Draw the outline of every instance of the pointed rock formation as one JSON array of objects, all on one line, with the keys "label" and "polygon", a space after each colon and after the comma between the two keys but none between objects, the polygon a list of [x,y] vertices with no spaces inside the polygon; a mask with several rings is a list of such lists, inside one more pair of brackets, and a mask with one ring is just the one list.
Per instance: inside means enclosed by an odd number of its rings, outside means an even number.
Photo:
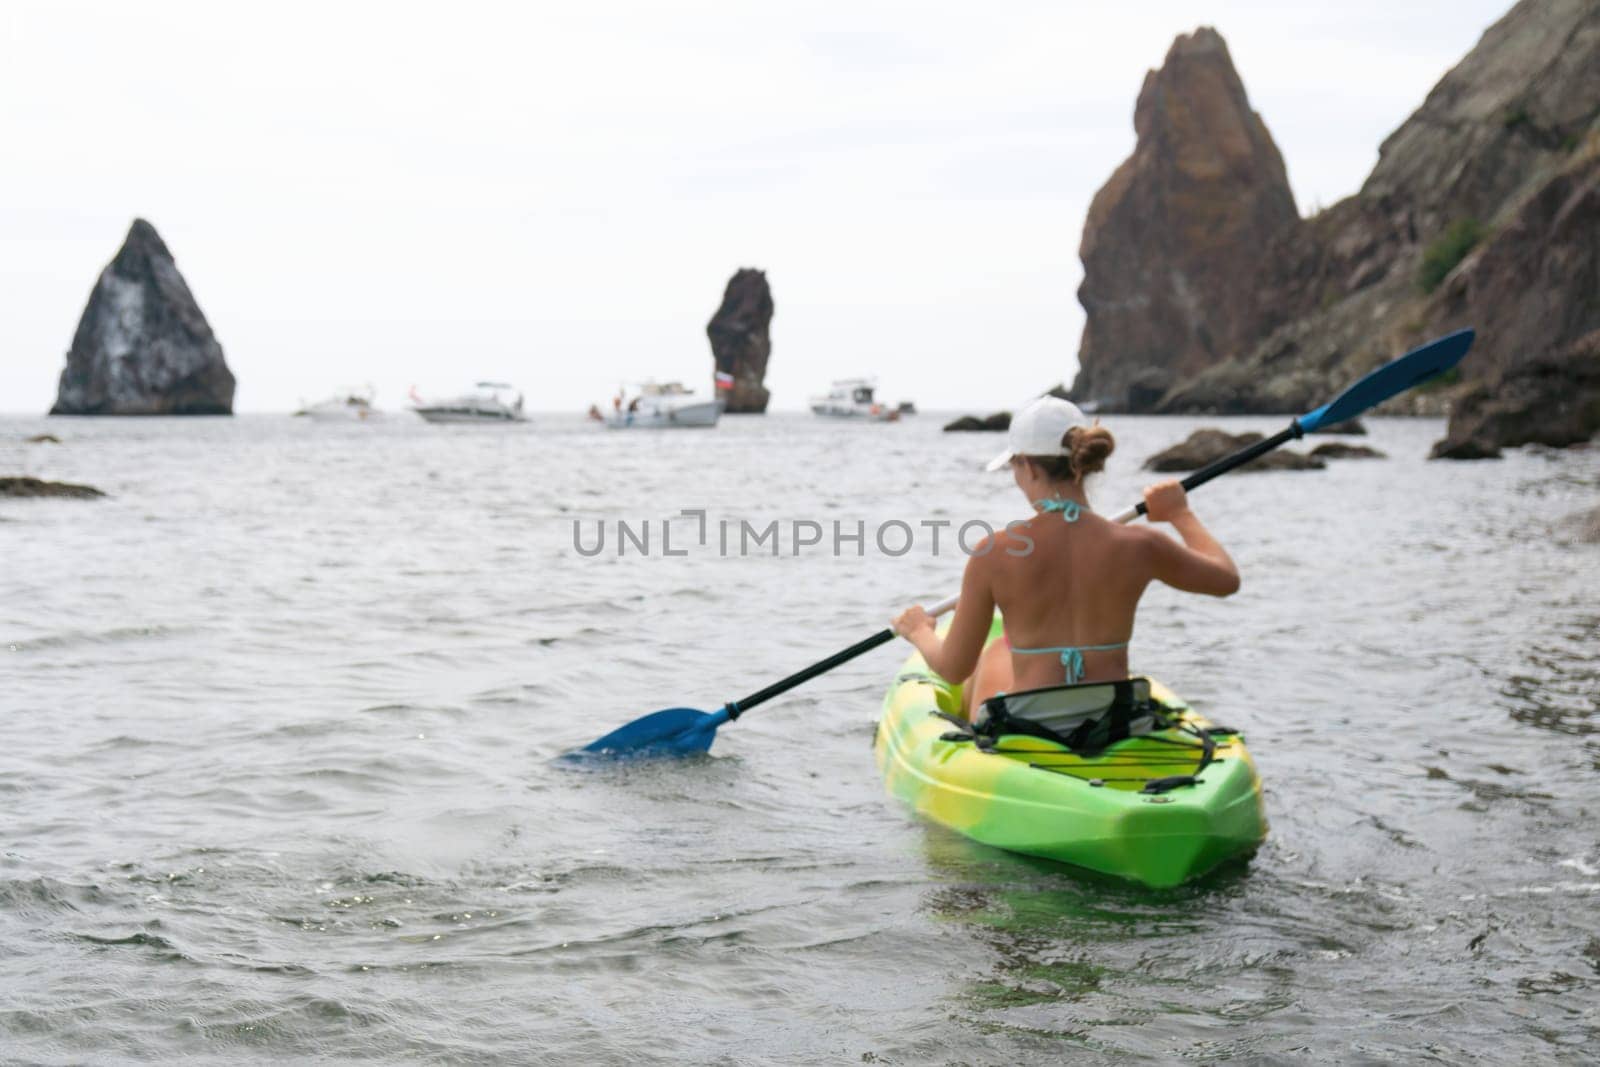
[{"label": "pointed rock formation", "polygon": [[155,228],[143,219],[135,219],[119,253],[101,273],[76,330],[51,415],[175,415],[231,414],[235,383],[218,342]]},{"label": "pointed rock formation", "polygon": [[[1256,283],[1259,341],[1245,357],[1222,362],[1189,381],[1176,383],[1155,406],[1163,412],[1296,413],[1315,406],[1370,369],[1425,340],[1461,326],[1476,326],[1479,340],[1461,367],[1460,387],[1406,393],[1386,409],[1433,415],[1454,409],[1450,434],[1434,454],[1463,458],[1496,454],[1501,445],[1563,440],[1600,429],[1591,419],[1580,340],[1600,326],[1596,231],[1600,144],[1600,4],[1592,0],[1522,0],[1441,80],[1418,110],[1384,142],[1378,164],[1359,193],[1283,231],[1266,250]],[[1530,405],[1569,391],[1561,418],[1547,419]]]},{"label": "pointed rock formation", "polygon": [[1147,73],[1135,110],[1136,149],[1093,198],[1080,248],[1085,274],[1078,295],[1087,315],[1072,396],[1105,410],[1148,411],[1174,383],[1251,347],[1260,334],[1252,289],[1262,249],[1274,236],[1298,223],[1298,215],[1280,154],[1260,117],[1252,109],[1222,37],[1212,28],[1202,28],[1173,42],[1161,69]]},{"label": "pointed rock formation", "polygon": [[727,413],[765,413],[770,394],[762,383],[771,351],[769,327],[775,309],[764,271],[744,268],[737,271],[728,282],[721,305],[706,327],[717,371],[731,375],[734,380],[732,389],[721,393]]}]

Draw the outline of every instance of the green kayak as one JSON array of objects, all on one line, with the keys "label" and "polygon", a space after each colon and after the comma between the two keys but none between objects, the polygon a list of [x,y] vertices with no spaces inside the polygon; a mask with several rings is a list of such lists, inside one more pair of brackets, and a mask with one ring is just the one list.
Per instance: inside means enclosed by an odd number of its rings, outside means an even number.
[{"label": "green kayak", "polygon": [[[1254,852],[1266,835],[1260,780],[1240,734],[1213,727],[1162,685],[1151,682],[1150,697],[1159,705],[1165,725],[1149,733],[1116,741],[1097,752],[1081,753],[1042,737],[1002,733],[988,749],[966,738],[939,712],[960,714],[961,687],[933,674],[919,654],[912,654],[887,691],[875,741],[875,755],[887,789],[923,816],[983,844],[1063,862],[1156,887],[1172,887],[1204,874],[1225,861]],[[1199,768],[1195,782],[1158,791],[1161,780],[1193,774]],[[1211,738],[1213,753],[1205,763],[1201,731]],[[998,615],[992,635],[1001,633]]]}]

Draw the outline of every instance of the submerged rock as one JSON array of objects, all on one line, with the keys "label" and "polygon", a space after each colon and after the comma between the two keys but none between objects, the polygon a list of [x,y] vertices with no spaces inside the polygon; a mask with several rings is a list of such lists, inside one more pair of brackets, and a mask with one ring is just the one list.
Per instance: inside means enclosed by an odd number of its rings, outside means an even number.
[{"label": "submerged rock", "polygon": [[770,395],[763,382],[771,352],[770,323],[774,313],[774,304],[769,285],[763,271],[743,267],[730,278],[721,304],[706,327],[717,371],[733,376],[733,388],[719,393],[724,400],[726,412],[734,414],[765,413]]},{"label": "submerged rock", "polygon": [[136,218],[121,249],[99,277],[76,330],[51,415],[231,415],[236,380],[226,365],[223,351],[161,238],[149,222]]},{"label": "submerged rock", "polygon": [[60,439],[52,434],[46,433],[42,433],[26,437],[25,443],[35,444],[42,443],[53,443],[57,444],[61,443]]},{"label": "submerged rock", "polygon": [[1327,459],[1346,459],[1387,458],[1386,454],[1379,450],[1370,447],[1339,442],[1332,442],[1316,446],[1311,451],[1309,456]]},{"label": "submerged rock", "polygon": [[[1186,440],[1147,459],[1143,466],[1146,470],[1162,472],[1189,471],[1199,469],[1262,440],[1264,435],[1254,432],[1235,435],[1221,430],[1208,428],[1195,431]],[[1259,457],[1239,469],[1244,471],[1325,469],[1324,459],[1278,448]]]},{"label": "submerged rock", "polygon": [[1267,242],[1299,219],[1281,155],[1261,118],[1253,111],[1224,41],[1214,29],[1204,27],[1174,40],[1161,68],[1146,75],[1135,109],[1136,148],[1093,198],[1079,248],[1085,274],[1077,296],[1087,313],[1072,396],[1103,411],[1149,411],[1174,383],[1247,349],[1259,335],[1253,283]]},{"label": "submerged rock", "polygon": [[31,497],[48,497],[90,499],[106,496],[103,492],[90,486],[48,481],[26,476],[0,477],[0,497],[26,498]]},{"label": "submerged rock", "polygon": [[1502,450],[1491,441],[1472,438],[1464,438],[1459,440],[1442,440],[1433,444],[1429,459],[1473,460],[1494,459],[1502,458]]},{"label": "submerged rock", "polygon": [[969,415],[962,416],[944,426],[943,432],[1003,432],[1009,429],[1012,415],[1008,412],[999,412],[985,417]]}]

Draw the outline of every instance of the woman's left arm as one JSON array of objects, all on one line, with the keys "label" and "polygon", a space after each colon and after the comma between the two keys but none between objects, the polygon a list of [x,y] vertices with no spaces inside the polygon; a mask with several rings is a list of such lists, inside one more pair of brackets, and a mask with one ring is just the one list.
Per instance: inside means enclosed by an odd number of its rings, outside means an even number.
[{"label": "woman's left arm", "polygon": [[894,620],[893,629],[914,645],[932,670],[946,680],[960,682],[972,674],[989,634],[994,614],[994,601],[985,563],[986,556],[974,555],[969,560],[964,573],[960,597],[951,626],[943,638],[936,632],[934,619],[920,605],[909,608]]}]

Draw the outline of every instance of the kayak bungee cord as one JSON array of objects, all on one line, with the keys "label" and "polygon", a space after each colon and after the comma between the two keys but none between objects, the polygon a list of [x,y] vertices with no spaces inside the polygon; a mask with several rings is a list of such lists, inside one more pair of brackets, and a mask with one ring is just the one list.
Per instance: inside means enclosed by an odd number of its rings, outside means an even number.
[{"label": "kayak bungee cord", "polygon": [[[1058,732],[1010,713],[978,725],[939,709],[929,713],[957,727],[941,736],[943,742],[972,743],[977,751],[989,755],[1063,756],[1062,760],[1047,763],[1031,760],[1028,767],[1073,778],[1098,786],[1111,781],[1145,783],[1142,793],[1161,794],[1180,787],[1199,784],[1201,775],[1207,767],[1222,761],[1215,759],[1219,747],[1225,750],[1232,745],[1217,746],[1216,736],[1238,737],[1238,731],[1220,727],[1199,728],[1177,716],[1165,714],[1169,709],[1152,700],[1145,706],[1131,707],[1108,706],[1087,722],[1093,724],[1119,711],[1126,717],[1137,711],[1153,714],[1160,726],[1144,733],[1128,735],[1101,746],[1082,748]],[[1134,745],[1139,741],[1198,751],[1191,773],[1184,775],[1162,776],[1152,775],[1113,777],[1077,774],[1066,768],[1135,767],[1151,768],[1191,766],[1189,760],[1164,762],[1141,757]],[[1002,736],[1016,736],[1020,734],[1063,746],[1063,752],[1001,746],[997,740]],[[1199,740],[1198,744],[1157,735],[1162,731],[1185,733]],[[896,684],[909,680],[933,684],[929,679],[901,674]],[[1104,755],[1112,745],[1130,745],[1121,751]],[[1096,683],[1081,688],[1099,687]]]}]

